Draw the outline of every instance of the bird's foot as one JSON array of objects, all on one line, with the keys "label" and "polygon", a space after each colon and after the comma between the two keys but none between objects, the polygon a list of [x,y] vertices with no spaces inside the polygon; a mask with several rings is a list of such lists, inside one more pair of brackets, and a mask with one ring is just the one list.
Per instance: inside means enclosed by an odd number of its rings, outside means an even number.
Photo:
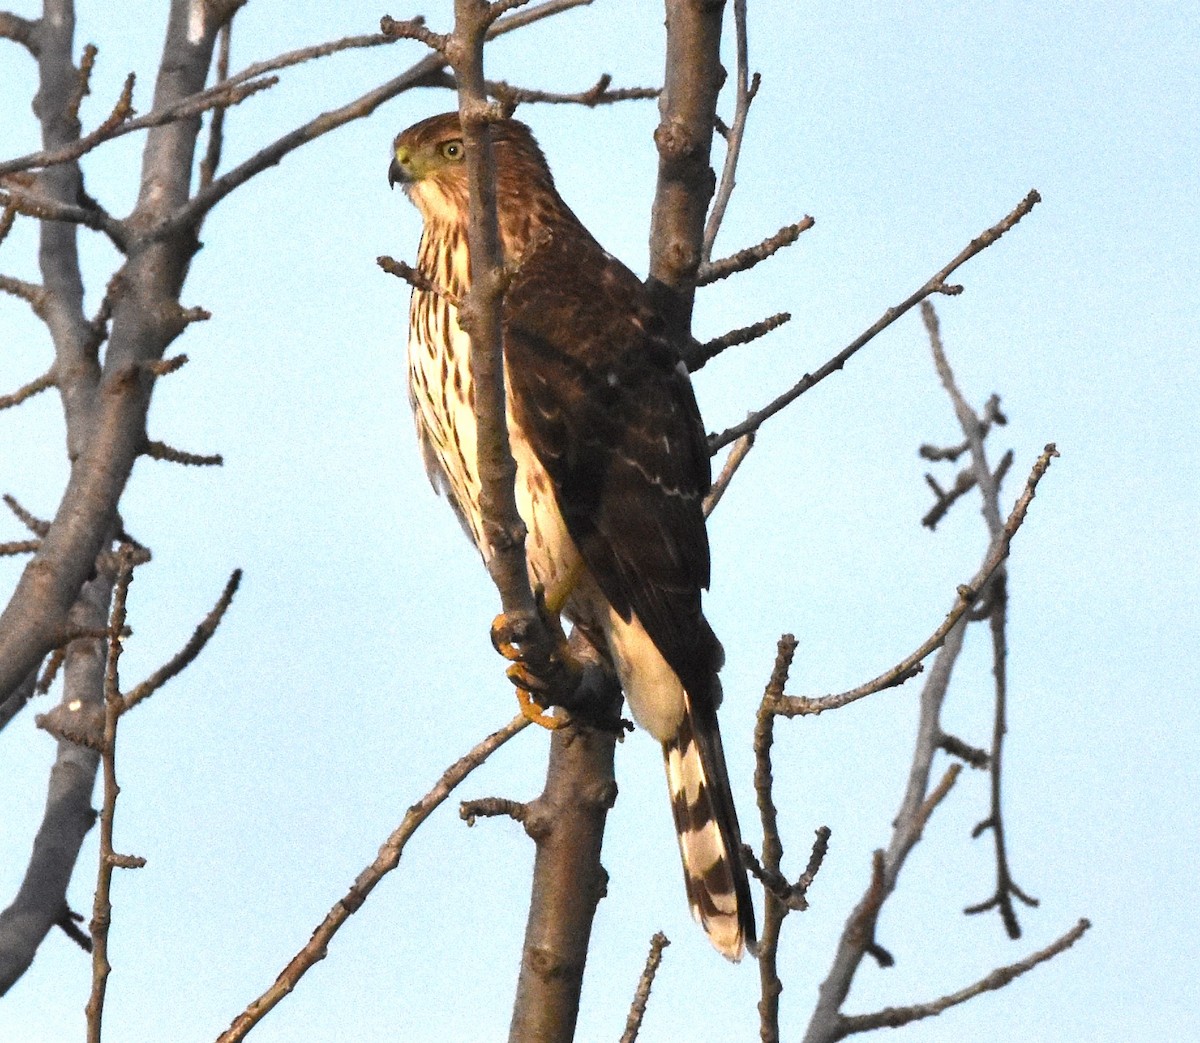
[{"label": "bird's foot", "polygon": [[496,650],[513,664],[505,672],[516,687],[521,711],[529,720],[549,729],[558,729],[566,723],[566,717],[546,714],[554,698],[567,699],[576,692],[583,678],[584,665],[571,650],[557,614],[547,610],[544,593],[540,586],[534,591],[542,627],[538,628],[532,619],[518,615],[501,614],[494,619],[491,629],[491,639]]}]

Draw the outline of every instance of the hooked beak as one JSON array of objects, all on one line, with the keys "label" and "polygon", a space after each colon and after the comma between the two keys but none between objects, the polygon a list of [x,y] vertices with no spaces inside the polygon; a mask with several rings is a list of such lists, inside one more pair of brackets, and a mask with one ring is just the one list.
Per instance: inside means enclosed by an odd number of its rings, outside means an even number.
[{"label": "hooked beak", "polygon": [[394,156],[388,168],[388,180],[390,188],[394,188],[395,184],[399,183],[403,183],[408,180],[405,172],[398,159]]}]

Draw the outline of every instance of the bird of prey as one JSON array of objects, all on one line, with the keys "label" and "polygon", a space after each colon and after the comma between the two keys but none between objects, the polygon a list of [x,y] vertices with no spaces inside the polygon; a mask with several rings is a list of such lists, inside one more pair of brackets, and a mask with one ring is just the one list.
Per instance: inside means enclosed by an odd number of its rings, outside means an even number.
[{"label": "bird of prey", "polygon": [[[505,261],[516,268],[501,304],[507,423],[516,470],[515,501],[527,529],[526,552],[530,581],[544,590],[545,604],[578,626],[612,661],[635,720],[661,743],[690,907],[717,950],[735,961],[755,942],[755,924],[735,811],[717,722],[723,649],[701,611],[701,591],[709,586],[710,556],[701,502],[712,481],[704,429],[678,343],[670,338],[640,279],[601,247],[558,194],[545,159],[527,125],[506,118],[490,124],[499,228]],[[424,219],[417,266],[422,283],[412,293],[408,347],[409,388],[420,446],[431,481],[447,498],[486,561],[491,554],[482,526],[469,336],[459,327],[455,303],[469,290],[468,189],[462,128],[456,112],[420,121],[395,138],[388,181],[401,185]]]}]

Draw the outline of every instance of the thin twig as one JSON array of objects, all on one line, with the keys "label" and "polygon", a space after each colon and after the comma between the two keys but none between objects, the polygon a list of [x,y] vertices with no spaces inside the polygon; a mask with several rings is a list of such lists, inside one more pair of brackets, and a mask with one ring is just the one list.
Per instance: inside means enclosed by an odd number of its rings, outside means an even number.
[{"label": "thin twig", "polygon": [[[778,814],[773,795],[773,772],[771,752],[774,741],[774,714],[768,707],[783,696],[792,662],[798,643],[793,635],[784,633],[779,640],[774,665],[756,716],[753,745],[755,759],[754,786],[763,832],[762,867],[766,874],[781,875],[783,846],[778,827]],[[764,918],[758,949],[760,984],[760,1036],[764,1043],[779,1043],[779,1000],[783,986],[778,974],[777,955],[781,925],[789,910],[787,905],[768,889],[764,901]]]},{"label": "thin twig", "polygon": [[727,457],[720,473],[703,499],[703,513],[706,518],[710,516],[722,498],[733,478],[753,447],[755,439],[754,434],[748,434],[736,442]]},{"label": "thin twig", "polygon": [[975,604],[981,591],[996,570],[1007,558],[1012,539],[1022,524],[1039,482],[1053,459],[1059,455],[1053,444],[1049,444],[1035,463],[1023,491],[979,570],[969,583],[959,587],[955,603],[944,620],[927,640],[912,653],[880,676],[865,684],[845,692],[820,698],[784,696],[775,701],[774,712],[782,716],[814,715],[843,706],[869,695],[902,684],[919,672],[921,662],[942,645],[950,631]]},{"label": "thin twig", "polygon": [[806,215],[801,221],[784,226],[777,232],[754,246],[739,251],[725,258],[701,265],[697,275],[697,286],[706,286],[734,274],[751,268],[796,242],[800,235],[814,225],[815,219]]},{"label": "thin twig", "polygon": [[529,806],[525,803],[506,798],[488,797],[461,802],[459,810],[460,818],[470,827],[474,826],[478,818],[491,817],[507,817],[519,823],[525,823],[529,813]]},{"label": "thin twig", "polygon": [[107,637],[107,660],[104,681],[104,725],[101,753],[104,795],[99,820],[100,827],[98,875],[90,931],[93,946],[92,989],[85,1009],[87,1024],[87,1043],[100,1043],[107,980],[112,970],[108,955],[108,939],[112,916],[111,883],[113,869],[127,862],[126,858],[118,856],[113,847],[113,831],[116,801],[119,791],[115,767],[116,732],[122,707],[119,685],[118,662],[122,652],[126,615],[126,603],[134,567],[126,546],[121,551],[122,563],[117,575]]},{"label": "thin twig", "polygon": [[746,0],[734,0],[736,68],[735,77],[735,110],[732,122],[723,133],[726,143],[726,152],[721,179],[710,210],[703,237],[701,259],[702,268],[711,260],[712,251],[736,183],[736,172],[748,114],[760,83],[758,73],[751,80],[748,70],[748,54]]},{"label": "thin twig", "polygon": [[657,98],[661,92],[660,88],[640,87],[611,88],[612,76],[604,73],[592,87],[579,92],[554,92],[514,86],[504,81],[487,81],[487,91],[499,101],[514,107],[518,104],[575,104],[592,108],[629,100],[641,100]]},{"label": "thin twig", "polygon": [[49,522],[34,515],[25,508],[10,494],[4,494],[2,498],[4,503],[17,518],[25,525],[27,529],[39,537],[43,537],[49,532],[50,526]]},{"label": "thin twig", "polygon": [[198,656],[215,632],[231,603],[240,583],[242,575],[241,569],[234,569],[221,595],[211,611],[197,627],[189,640],[175,656],[146,679],[124,695],[121,713],[126,712],[160,688],[184,669]]},{"label": "thin twig", "polygon": [[756,430],[767,420],[829,375],[841,369],[856,352],[918,303],[936,293],[953,295],[961,292],[962,286],[949,285],[946,281],[953,272],[988,247],[1018,223],[1042,199],[1036,190],[1031,190],[1022,202],[1002,220],[982,233],[921,287],[898,305],[888,309],[873,325],[812,374],[806,374],[794,386],[763,408],[753,413],[745,420],[710,438],[710,450],[714,451],[751,430]]},{"label": "thin twig", "polygon": [[[996,864],[996,888],[991,899],[967,907],[966,912],[972,915],[997,906],[1008,936],[1016,940],[1022,933],[1013,901],[1014,897],[1033,907],[1039,903],[1018,887],[1012,877],[1007,855],[1002,806],[1002,753],[1006,730],[1007,680],[1007,571],[1002,563],[991,581],[986,610],[993,647],[994,701],[993,733],[989,761],[991,807],[987,817],[972,833],[975,838],[988,829],[992,833]],[[922,304],[922,317],[927,330],[937,372],[952,402],[971,454],[973,471],[977,478],[983,501],[983,514],[994,542],[1000,537],[1001,525],[998,503],[1000,471],[992,472],[988,464],[984,436],[988,426],[974,411],[958,386],[943,347],[937,315],[931,303],[925,300]],[[996,395],[988,403],[988,414],[1000,417]]]},{"label": "thin twig", "polygon": [[697,346],[685,356],[685,362],[690,372],[696,372],[714,357],[731,347],[751,342],[762,337],[791,320],[792,316],[787,312],[780,312],[754,323],[749,326],[735,329]]},{"label": "thin twig", "polygon": [[46,373],[23,386],[15,392],[0,397],[0,410],[16,406],[43,391],[55,386],[56,378],[52,371]]},{"label": "thin twig", "polygon": [[849,1035],[885,1027],[896,1028],[940,1013],[986,992],[1002,988],[1015,979],[1073,946],[1092,925],[1087,919],[1081,919],[1075,926],[1050,945],[1033,953],[1021,961],[998,968],[970,986],[927,1003],[895,1008],[888,1008],[871,1014],[846,1016],[841,1019],[841,1030],[836,1038],[844,1038]]},{"label": "thin twig", "polygon": [[[222,103],[213,109],[209,130],[209,136],[205,154],[200,164],[200,188],[211,184],[220,162],[222,152],[224,119],[227,106]],[[229,74],[230,49],[233,15],[221,27],[218,34],[215,73],[218,82],[228,79]]]},{"label": "thin twig", "polygon": [[635,1043],[641,1028],[655,976],[662,960],[662,952],[670,943],[667,937],[661,931],[655,933],[651,940],[649,953],[632,1002],[625,1029],[618,1043]]},{"label": "thin twig", "polygon": [[375,860],[361,872],[345,896],[336,903],[308,941],[281,972],[273,985],[247,1007],[218,1039],[216,1043],[237,1043],[273,1008],[294,989],[307,971],[325,956],[330,942],[345,921],[362,906],[378,882],[398,865],[404,847],[415,831],[467,776],[480,765],[497,749],[529,725],[529,720],[519,714],[505,726],[488,737],[448,768],[436,785],[422,798],[410,807],[402,822],[382,846]]},{"label": "thin twig", "polygon": [[201,455],[179,450],[160,441],[148,440],[145,445],[144,455],[154,459],[192,466],[223,466],[223,458],[222,454]]}]

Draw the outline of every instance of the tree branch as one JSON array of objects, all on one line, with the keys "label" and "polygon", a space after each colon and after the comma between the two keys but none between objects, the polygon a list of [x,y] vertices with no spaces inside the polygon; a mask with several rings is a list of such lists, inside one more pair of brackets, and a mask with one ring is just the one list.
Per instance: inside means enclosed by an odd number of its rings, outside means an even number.
[{"label": "tree branch", "polygon": [[409,808],[403,820],[382,846],[375,860],[361,872],[345,896],[336,903],[305,945],[280,973],[273,985],[247,1007],[218,1038],[217,1043],[238,1043],[272,1009],[293,990],[310,968],[325,957],[330,942],[347,919],[361,908],[374,888],[384,876],[398,866],[404,847],[417,829],[469,774],[483,763],[497,749],[527,727],[530,723],[523,715],[518,715],[506,725],[490,735],[447,769],[434,787],[423,797]]},{"label": "tree branch", "polygon": [[942,646],[953,629],[979,600],[988,581],[1007,557],[1012,539],[1023,522],[1037,486],[1053,458],[1059,455],[1053,444],[1049,444],[1035,463],[1023,491],[998,536],[994,539],[980,568],[970,582],[959,587],[956,601],[943,622],[921,646],[890,669],[873,680],[846,692],[815,699],[785,695],[776,700],[774,711],[782,716],[814,715],[846,705],[866,696],[903,683],[920,671],[919,664],[931,653]]},{"label": "tree branch", "polygon": [[710,451],[714,451],[746,433],[757,429],[768,419],[832,373],[840,370],[855,353],[914,306],[935,293],[955,295],[963,289],[945,282],[953,272],[988,247],[1018,223],[1042,199],[1036,190],[1031,190],[1022,202],[1000,222],[983,232],[920,288],[899,304],[887,310],[880,318],[849,345],[812,374],[807,374],[790,389],[760,410],[753,413],[744,421],[710,437]]},{"label": "tree branch", "polygon": [[659,100],[660,122],[654,135],[659,154],[658,178],[651,220],[649,276],[646,283],[670,332],[679,344],[687,344],[699,265],[702,260],[705,220],[716,182],[710,159],[717,100],[724,73],[719,61],[724,0],[700,4],[687,0],[666,0],[666,62],[663,91]]},{"label": "tree branch", "polygon": [[1017,978],[1073,946],[1092,925],[1087,919],[1081,919],[1075,926],[1050,945],[1015,963],[998,968],[970,986],[930,1002],[898,1008],[887,1008],[872,1014],[842,1017],[840,1034],[833,1038],[840,1039],[852,1034],[888,1027],[896,1028],[924,1018],[935,1016],[952,1007],[965,1002],[985,992],[1001,989]]},{"label": "tree branch", "polygon": [[32,20],[19,16],[14,13],[5,11],[0,13],[0,38],[5,38],[21,45],[35,58],[39,57],[40,50],[39,31],[41,25],[40,20]]},{"label": "tree branch", "polygon": [[701,266],[708,263],[731,196],[736,184],[736,171],[749,110],[759,87],[760,79],[757,72],[751,81],[748,70],[748,53],[746,0],[734,0],[736,70],[735,75],[735,110],[733,119],[724,134],[726,142],[726,154],[719,186],[705,227],[701,253]]},{"label": "tree branch", "polygon": [[624,1031],[618,1043],[635,1043],[644,1018],[655,976],[662,960],[662,952],[670,943],[666,936],[660,930],[652,937],[646,963],[638,984]]}]

